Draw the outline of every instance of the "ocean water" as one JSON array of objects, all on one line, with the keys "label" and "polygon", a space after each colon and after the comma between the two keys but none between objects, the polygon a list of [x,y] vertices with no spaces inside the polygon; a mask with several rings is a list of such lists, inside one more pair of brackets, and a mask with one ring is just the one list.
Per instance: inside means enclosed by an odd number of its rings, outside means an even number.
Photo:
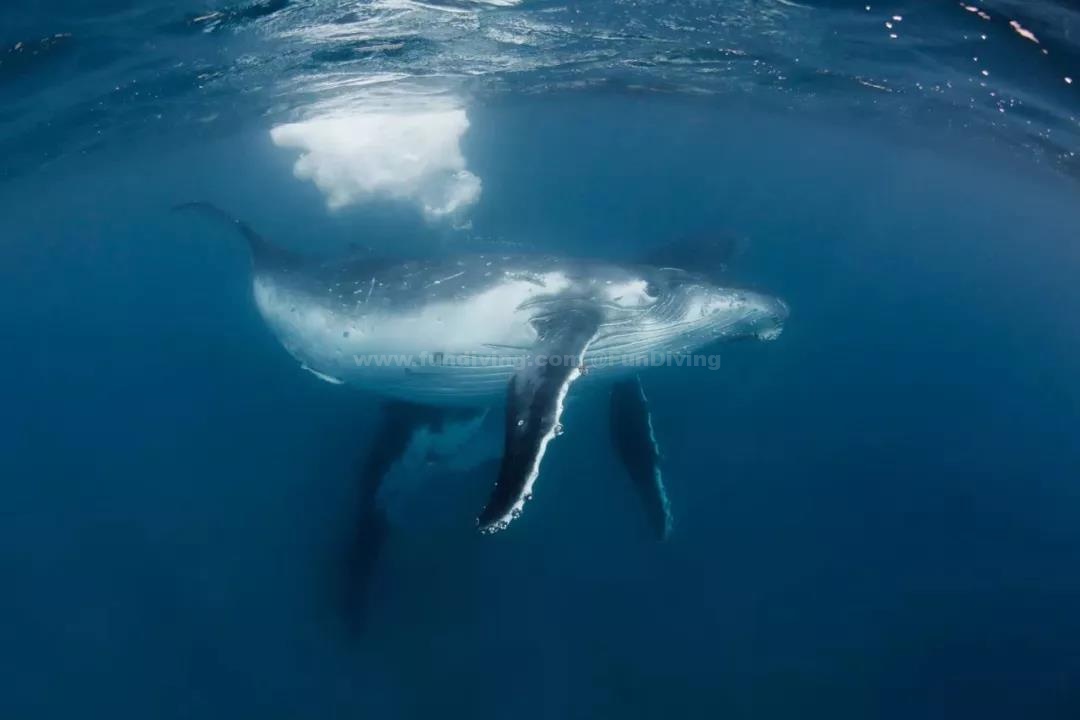
[{"label": "ocean water", "polygon": [[[1080,253],[1080,45],[1080,14],[1067,2],[656,1],[559,3],[546,0],[196,1],[95,0],[13,4],[0,8],[0,371],[4,379],[0,470],[0,718],[458,718],[1080,718]],[[211,200],[290,249],[325,255],[358,246],[413,256],[494,249],[631,261],[670,239],[736,237],[726,280],[784,297],[793,312],[779,340],[723,346],[721,369],[657,369],[644,375],[676,521],[670,540],[656,543],[610,446],[603,393],[573,393],[526,513],[502,534],[480,537],[473,527],[497,468],[412,470],[396,500],[397,528],[379,559],[362,619],[347,600],[357,487],[355,468],[375,427],[377,398],[305,374],[265,328],[251,300],[250,262],[240,241],[169,208],[187,200]]]}]

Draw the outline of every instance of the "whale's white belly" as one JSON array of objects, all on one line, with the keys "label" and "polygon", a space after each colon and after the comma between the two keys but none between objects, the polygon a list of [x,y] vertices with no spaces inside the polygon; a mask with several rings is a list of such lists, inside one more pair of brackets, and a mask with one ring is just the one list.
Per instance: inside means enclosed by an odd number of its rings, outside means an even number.
[{"label": "whale's white belly", "polygon": [[546,287],[530,280],[508,280],[471,295],[404,308],[388,308],[372,302],[361,293],[357,298],[328,295],[317,298],[256,276],[253,291],[258,309],[285,348],[306,368],[327,380],[336,380],[400,398],[437,404],[482,404],[488,399],[501,398],[515,369],[537,340],[528,303],[559,286],[560,277],[547,278]]}]

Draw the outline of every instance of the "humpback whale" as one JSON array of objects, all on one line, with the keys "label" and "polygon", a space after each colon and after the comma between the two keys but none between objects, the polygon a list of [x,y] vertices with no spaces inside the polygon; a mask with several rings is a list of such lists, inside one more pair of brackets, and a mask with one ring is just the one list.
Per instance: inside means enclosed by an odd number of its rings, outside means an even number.
[{"label": "humpback whale", "polygon": [[505,408],[501,462],[489,500],[476,519],[481,532],[503,531],[520,514],[534,490],[548,446],[560,432],[566,397],[579,382],[611,384],[610,417],[613,446],[645,503],[655,535],[665,538],[671,529],[671,511],[659,467],[660,454],[639,372],[658,358],[682,358],[714,342],[744,338],[774,339],[781,332],[789,310],[781,300],[758,292],[720,286],[704,276],[677,267],[571,259],[547,255],[485,254],[406,260],[381,257],[369,252],[343,260],[310,259],[281,248],[209,203],[188,203],[177,208],[198,211],[228,224],[245,238],[251,253],[253,295],[260,314],[272,332],[303,369],[328,382],[363,388],[385,399],[381,423],[363,468],[362,512],[377,526],[380,477],[402,456],[419,429],[434,434],[451,425],[469,424],[490,408],[501,405]]}]

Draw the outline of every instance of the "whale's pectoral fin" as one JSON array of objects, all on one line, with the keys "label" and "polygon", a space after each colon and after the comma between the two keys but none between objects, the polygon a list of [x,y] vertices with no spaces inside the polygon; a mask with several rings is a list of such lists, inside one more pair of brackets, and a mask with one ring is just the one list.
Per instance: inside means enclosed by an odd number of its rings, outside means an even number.
[{"label": "whale's pectoral fin", "polygon": [[673,519],[659,464],[660,451],[653,429],[646,396],[639,377],[634,378],[622,381],[613,387],[610,402],[610,423],[614,447],[626,469],[644,505],[650,525],[657,538],[664,541],[671,532]]},{"label": "whale's pectoral fin", "polygon": [[529,498],[548,444],[560,430],[560,421],[566,395],[571,385],[582,373],[582,362],[586,349],[596,335],[599,324],[599,314],[595,309],[574,307],[547,315],[541,320],[534,321],[540,334],[536,348],[514,375],[508,388],[504,450],[498,478],[487,505],[478,517],[478,525],[483,532],[495,532],[503,529],[518,515]]}]

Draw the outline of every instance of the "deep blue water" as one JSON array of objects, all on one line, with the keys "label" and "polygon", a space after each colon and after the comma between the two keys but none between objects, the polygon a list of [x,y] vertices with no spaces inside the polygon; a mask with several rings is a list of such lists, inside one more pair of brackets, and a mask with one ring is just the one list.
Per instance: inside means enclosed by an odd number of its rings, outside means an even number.
[{"label": "deep blue water", "polygon": [[[984,18],[952,3],[902,3],[865,12],[863,3],[470,4],[466,3],[185,3],[83,2],[5,7],[0,68],[0,301],[4,388],[0,459],[0,717],[411,717],[1080,718],[1080,308],[1076,139],[1077,16],[1065,4],[988,2]],[[168,209],[190,199],[211,199],[292,249],[329,253],[357,243],[418,255],[489,246],[629,260],[666,239],[717,232],[741,238],[729,279],[783,296],[793,313],[778,341],[725,346],[720,371],[667,369],[645,375],[677,524],[668,543],[654,542],[608,442],[603,395],[573,396],[527,512],[504,533],[482,538],[472,524],[494,478],[491,464],[466,473],[432,469],[381,559],[362,628],[344,602],[357,466],[375,422],[375,399],[304,374],[264,327],[251,300],[248,255],[236,240]],[[30,59],[15,48],[70,32]],[[991,75],[966,65],[975,43]],[[310,122],[345,118],[340,136]],[[302,153],[314,155],[314,174],[293,168]],[[299,146],[280,138],[292,122]],[[927,89],[954,80],[957,93]]]}]

